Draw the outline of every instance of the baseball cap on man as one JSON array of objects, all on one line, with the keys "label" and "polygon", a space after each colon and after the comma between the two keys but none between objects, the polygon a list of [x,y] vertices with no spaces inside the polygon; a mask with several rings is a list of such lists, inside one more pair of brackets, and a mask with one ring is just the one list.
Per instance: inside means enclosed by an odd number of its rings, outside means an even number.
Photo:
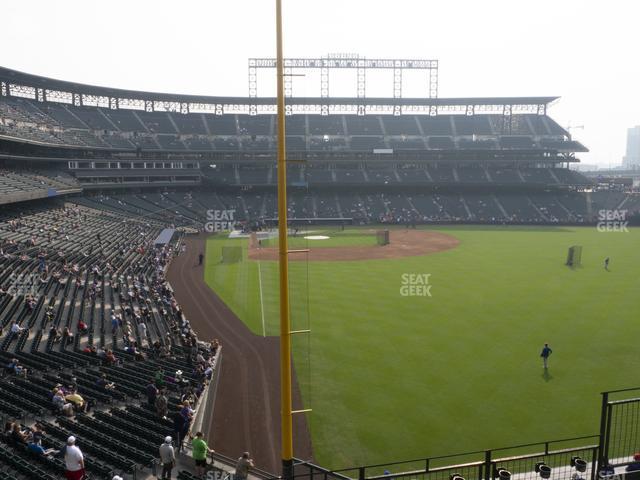
[{"label": "baseball cap on man", "polygon": [[172,438],[171,436],[167,436],[164,441],[166,444],[170,444],[172,442]]},{"label": "baseball cap on man", "polygon": [[71,445],[75,443],[76,439],[74,436],[69,436],[67,440],[67,444]]}]

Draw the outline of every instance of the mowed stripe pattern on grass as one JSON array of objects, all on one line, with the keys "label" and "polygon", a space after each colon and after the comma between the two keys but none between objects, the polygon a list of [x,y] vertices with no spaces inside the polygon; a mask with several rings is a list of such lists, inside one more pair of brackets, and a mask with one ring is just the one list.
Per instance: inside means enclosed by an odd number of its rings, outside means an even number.
[{"label": "mowed stripe pattern on grass", "polygon": [[[457,249],[427,256],[402,259],[336,263],[312,262],[290,273],[299,293],[292,301],[293,317],[305,324],[307,299],[302,293],[308,285],[308,304],[311,315],[311,373],[299,376],[303,393],[312,392],[310,421],[316,459],[323,465],[337,467],[467,451],[598,432],[599,391],[636,384],[632,373],[640,364],[636,339],[640,333],[636,304],[640,258],[638,229],[625,233],[598,233],[595,228],[566,228],[446,227],[437,230],[456,236],[461,242]],[[238,314],[254,332],[260,331],[258,309],[242,304],[241,298],[257,298],[257,288],[251,283],[252,261],[222,269],[247,269],[247,285],[234,284],[231,272],[225,272],[227,284],[209,283],[226,300],[238,299]],[[277,268],[275,262],[261,262],[267,333],[277,333]],[[400,295],[402,273],[431,273],[432,297],[404,297]],[[568,246],[583,245],[583,267],[573,270],[564,266]],[[545,378],[538,352],[546,340],[553,347],[549,373]],[[295,346],[296,365],[306,363],[308,352],[304,345]],[[604,271],[603,259],[611,256],[611,272]],[[227,297],[219,288],[235,294]]]}]

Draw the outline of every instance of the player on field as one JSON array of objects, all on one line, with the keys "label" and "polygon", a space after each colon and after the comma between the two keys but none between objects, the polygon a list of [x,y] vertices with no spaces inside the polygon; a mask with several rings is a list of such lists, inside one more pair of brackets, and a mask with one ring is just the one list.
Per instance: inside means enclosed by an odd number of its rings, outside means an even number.
[{"label": "player on field", "polygon": [[608,258],[607,256],[604,261],[604,266],[605,270],[609,270],[608,268],[610,260],[609,256]]},{"label": "player on field", "polygon": [[548,369],[548,359],[552,352],[552,350],[549,346],[548,343],[545,343],[541,353],[540,355],[543,359],[543,365],[544,369]]}]

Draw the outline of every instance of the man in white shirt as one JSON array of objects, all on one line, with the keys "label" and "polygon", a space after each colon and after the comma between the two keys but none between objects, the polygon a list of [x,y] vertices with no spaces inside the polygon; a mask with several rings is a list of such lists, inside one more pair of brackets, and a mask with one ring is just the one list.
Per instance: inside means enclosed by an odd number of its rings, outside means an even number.
[{"label": "man in white shirt", "polygon": [[11,333],[16,334],[21,333],[24,329],[24,328],[18,325],[16,321],[14,321],[11,327]]},{"label": "man in white shirt", "polygon": [[138,324],[138,332],[140,337],[141,345],[141,346],[148,340],[147,337],[147,328],[146,324],[142,321]]},{"label": "man in white shirt", "polygon": [[67,441],[64,457],[65,465],[65,475],[67,480],[82,480],[85,474],[84,458],[82,452],[75,444],[76,440],[74,436],[70,436]]}]

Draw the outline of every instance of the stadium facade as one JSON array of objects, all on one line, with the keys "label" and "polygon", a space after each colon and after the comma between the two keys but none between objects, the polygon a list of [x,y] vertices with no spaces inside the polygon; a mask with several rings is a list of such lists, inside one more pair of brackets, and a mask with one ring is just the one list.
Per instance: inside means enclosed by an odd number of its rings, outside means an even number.
[{"label": "stadium facade", "polygon": [[[236,210],[238,220],[256,225],[276,217],[275,98],[192,96],[133,91],[77,84],[0,68],[0,197],[6,224],[1,233],[4,289],[12,271],[34,274],[41,266],[40,254],[60,275],[37,285],[35,299],[0,291],[4,327],[11,322],[29,327],[4,336],[0,352],[7,362],[17,358],[43,377],[4,380],[0,411],[17,417],[25,412],[40,416],[50,404],[43,396],[61,379],[76,381],[109,409],[92,418],[81,416],[77,422],[63,419],[45,426],[52,446],[60,447],[69,433],[80,433],[93,459],[88,469],[98,478],[110,478],[115,465],[120,472],[134,472],[152,465],[157,447],[171,426],[154,411],[133,405],[111,409],[111,400],[126,401],[118,394],[94,389],[96,380],[103,372],[116,379],[125,398],[144,395],[147,378],[159,369],[187,369],[190,363],[136,357],[135,351],[125,350],[105,317],[105,311],[141,311],[151,327],[149,340],[158,340],[162,349],[166,337],[183,318],[159,274],[180,242],[173,241],[146,251],[146,238],[160,238],[168,224],[202,227],[210,209]],[[640,198],[618,188],[602,188],[594,181],[569,168],[586,149],[546,113],[557,97],[461,98],[319,98],[289,98],[286,123],[288,154],[289,212],[294,221],[319,222],[329,219],[348,219],[356,223],[452,223],[579,224],[596,223],[598,210],[622,208],[634,213],[640,209]],[[474,480],[509,479],[501,470],[536,479],[541,463],[553,466],[562,477],[593,479],[611,461],[624,465],[637,439],[637,425],[629,426],[627,407],[637,417],[640,401],[626,398],[623,405],[604,394],[600,435],[541,444],[520,446],[529,451],[514,458],[512,450],[495,450],[394,465],[394,477]],[[299,476],[320,475],[324,478],[383,480],[382,465],[332,472],[302,461],[296,466]],[[80,334],[58,345],[47,324],[75,326],[86,319],[87,344],[80,344]],[[46,472],[60,473],[61,464],[46,464],[30,470],[23,461],[6,467],[30,478],[55,478]],[[126,369],[113,369],[90,355],[94,340],[102,348],[110,344]],[[168,401],[176,410],[179,394],[174,388]],[[120,450],[105,449],[88,438],[99,439]],[[200,380],[186,375],[185,382],[194,389]],[[3,462],[10,458],[13,452],[2,447]],[[180,354],[189,355],[185,345],[175,347]],[[58,198],[69,200],[81,207],[64,205]],[[143,294],[156,288],[162,295]],[[77,238],[70,241],[65,228]]]},{"label": "stadium facade", "polygon": [[[592,221],[596,199],[582,192],[591,188],[594,182],[568,168],[586,149],[546,113],[557,97],[469,98],[288,98],[286,123],[291,216],[298,219],[351,218],[355,223],[456,222],[501,223],[583,223]],[[275,187],[275,99],[254,97],[214,97],[152,93],[91,86],[36,76],[2,68],[0,72],[0,156],[6,167],[55,170],[71,177],[89,200],[95,194],[121,192],[125,210],[147,213],[156,209],[160,197],[141,198],[142,192],[175,194],[168,205],[176,204],[177,223],[197,223],[202,220],[202,207],[212,202],[237,209],[241,221],[259,222],[276,216]],[[181,205],[186,191],[193,193],[192,208]]]}]

